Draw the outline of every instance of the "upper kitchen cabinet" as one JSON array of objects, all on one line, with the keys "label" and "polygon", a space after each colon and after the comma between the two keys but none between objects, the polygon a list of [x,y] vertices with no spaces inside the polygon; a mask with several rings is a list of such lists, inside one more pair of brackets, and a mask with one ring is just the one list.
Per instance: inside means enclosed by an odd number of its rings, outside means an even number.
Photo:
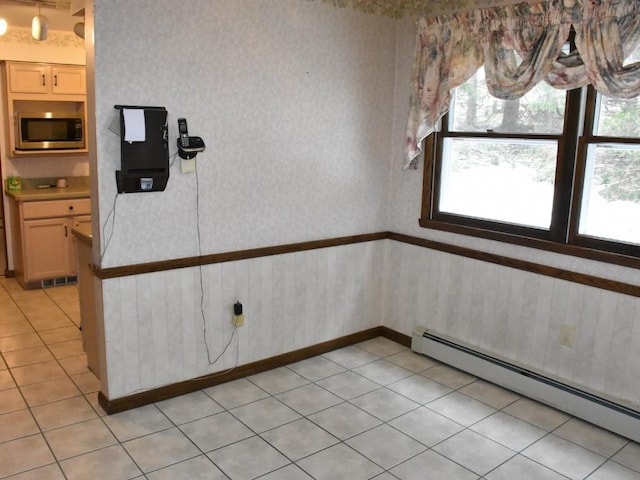
[{"label": "upper kitchen cabinet", "polygon": [[[2,63],[3,90],[5,111],[5,141],[0,141],[9,157],[27,157],[61,155],[66,156],[80,154],[85,156],[88,151],[86,145],[86,120],[87,116],[86,93],[86,70],[84,66],[6,61]],[[62,121],[67,118],[72,120]]]},{"label": "upper kitchen cabinet", "polygon": [[22,94],[36,94],[46,96],[51,95],[51,100],[55,100],[57,95],[86,95],[86,72],[85,67],[81,66],[20,63],[8,63],[7,81],[8,85],[8,91],[9,95]]}]

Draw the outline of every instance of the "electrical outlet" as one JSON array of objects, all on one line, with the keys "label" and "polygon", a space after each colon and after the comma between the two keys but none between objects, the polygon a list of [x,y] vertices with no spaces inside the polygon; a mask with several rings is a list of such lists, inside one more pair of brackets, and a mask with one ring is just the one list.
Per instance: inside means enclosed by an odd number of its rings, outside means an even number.
[{"label": "electrical outlet", "polygon": [[559,340],[559,344],[565,346],[569,347],[573,347],[575,342],[576,332],[576,326],[568,324],[562,324],[560,327]]}]

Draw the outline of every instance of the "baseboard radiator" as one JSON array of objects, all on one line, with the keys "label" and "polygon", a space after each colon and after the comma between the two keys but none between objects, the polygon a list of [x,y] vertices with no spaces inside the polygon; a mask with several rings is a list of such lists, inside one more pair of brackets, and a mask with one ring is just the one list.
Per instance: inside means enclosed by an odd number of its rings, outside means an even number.
[{"label": "baseboard radiator", "polygon": [[640,412],[605,398],[523,367],[463,344],[427,328],[418,326],[413,331],[411,349],[453,367],[548,405],[640,443]]}]

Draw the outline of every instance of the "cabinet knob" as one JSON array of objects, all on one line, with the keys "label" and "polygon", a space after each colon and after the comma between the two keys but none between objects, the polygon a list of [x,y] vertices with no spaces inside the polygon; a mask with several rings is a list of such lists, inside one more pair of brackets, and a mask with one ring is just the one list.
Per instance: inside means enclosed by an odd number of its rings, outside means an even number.
[{"label": "cabinet knob", "polygon": [[72,206],[73,205],[69,206],[69,210],[73,210],[75,208]]},{"label": "cabinet knob", "polygon": [[57,75],[58,74],[54,75],[54,86],[57,86],[58,84],[58,80]]},{"label": "cabinet knob", "polygon": [[45,86],[45,76],[46,75],[42,74],[42,86]]}]

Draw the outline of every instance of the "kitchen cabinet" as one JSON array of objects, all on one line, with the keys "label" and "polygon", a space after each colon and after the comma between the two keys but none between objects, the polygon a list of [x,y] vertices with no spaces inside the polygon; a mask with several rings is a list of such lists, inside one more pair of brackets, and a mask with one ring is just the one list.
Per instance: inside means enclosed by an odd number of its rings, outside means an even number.
[{"label": "kitchen cabinet", "polygon": [[55,99],[54,95],[86,95],[86,71],[84,66],[34,64],[17,62],[8,63],[8,93],[13,94],[33,94],[52,95],[51,100]]},{"label": "kitchen cabinet", "polygon": [[[9,157],[25,157],[42,156],[44,152],[36,150],[21,150],[16,148],[16,137],[18,112],[28,113],[57,112],[78,114],[87,119],[86,93],[86,67],[76,65],[48,64],[6,61],[1,64],[4,87],[3,91],[5,111],[5,137],[6,141],[2,143],[8,147],[6,153]],[[46,150],[46,156],[61,155],[67,156],[80,154],[87,155],[87,148],[70,150]],[[87,127],[85,122],[85,132]]]},{"label": "kitchen cabinet", "polygon": [[57,279],[77,276],[77,262],[75,244],[71,233],[72,229],[91,222],[89,198],[34,201],[20,201],[12,200],[12,214],[15,220],[13,225],[14,235],[14,267],[17,279],[24,288],[38,288],[43,280]]}]

